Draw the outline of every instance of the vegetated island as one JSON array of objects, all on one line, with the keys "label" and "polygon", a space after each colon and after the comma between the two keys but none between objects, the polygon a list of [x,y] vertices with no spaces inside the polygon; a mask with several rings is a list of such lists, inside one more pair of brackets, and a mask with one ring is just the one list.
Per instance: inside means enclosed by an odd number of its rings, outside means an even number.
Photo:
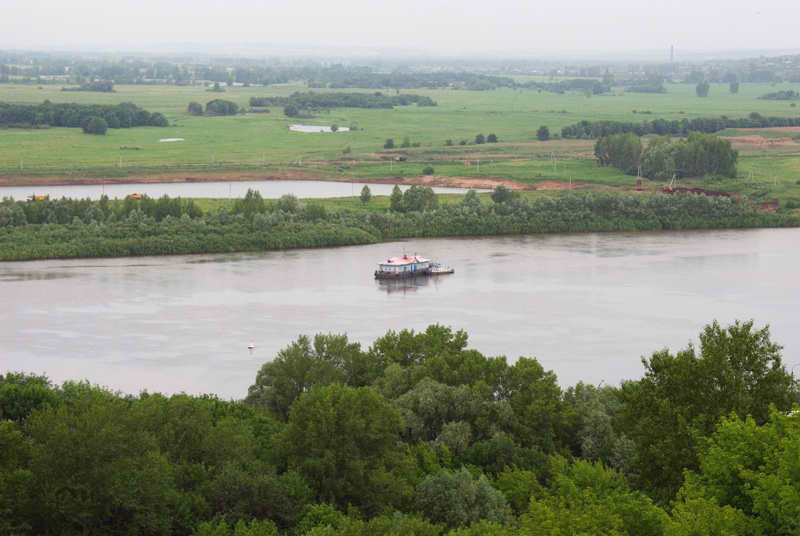
[{"label": "vegetated island", "polygon": [[[286,195],[275,202],[266,202],[257,191],[248,190],[247,195],[228,206],[205,212],[192,200],[164,197],[157,200],[146,198],[112,202],[105,196],[99,201],[63,199],[24,202],[4,199],[0,205],[0,262],[39,259],[231,252],[369,244],[398,238],[499,235],[566,232],[651,231],[673,229],[708,229],[800,226],[800,216],[795,212],[764,213],[748,200],[692,194],[621,194],[606,192],[537,198],[533,201],[499,185],[487,203],[472,189],[457,203],[441,203],[430,187],[414,186],[403,192],[396,186],[389,200],[388,211],[357,209],[329,209],[321,201],[300,202],[294,195]],[[364,207],[378,201],[361,193]]]},{"label": "vegetated island", "polygon": [[748,321],[721,326],[716,321],[702,329],[698,342],[673,354],[664,348],[643,359],[644,375],[615,387],[582,383],[566,388],[533,357],[521,357],[512,364],[467,347],[468,334],[435,324],[423,331],[390,331],[366,350],[343,335],[300,336],[260,368],[243,401],[224,401],[212,395],[123,394],[74,380],[56,386],[44,376],[14,372],[0,375],[0,512],[0,529],[9,534],[142,534],[188,536],[398,536],[555,536],[569,534],[642,534],[660,536],[692,534],[790,534],[800,508],[800,479],[794,478],[800,447],[800,417],[797,386],[768,330]]}]

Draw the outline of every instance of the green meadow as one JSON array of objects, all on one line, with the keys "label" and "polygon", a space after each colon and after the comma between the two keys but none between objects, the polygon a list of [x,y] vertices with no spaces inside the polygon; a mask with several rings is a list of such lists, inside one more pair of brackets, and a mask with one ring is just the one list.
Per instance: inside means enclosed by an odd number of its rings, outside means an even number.
[{"label": "green meadow", "polygon": [[[563,127],[584,120],[644,121],[657,118],[674,119],[717,116],[742,117],[754,111],[766,116],[800,116],[800,109],[785,101],[760,100],[756,97],[777,89],[800,89],[800,84],[741,84],[738,94],[730,94],[727,84],[713,84],[708,98],[697,98],[693,84],[667,85],[667,94],[634,94],[617,87],[611,94],[588,97],[581,93],[556,94],[542,91],[503,89],[483,92],[456,90],[408,90],[403,92],[427,95],[439,103],[437,107],[398,106],[393,109],[334,109],[310,119],[288,119],[278,107],[268,113],[220,117],[191,117],[186,110],[189,103],[222,98],[246,107],[251,96],[283,96],[307,89],[301,83],[265,87],[226,87],[224,93],[213,93],[202,87],[154,86],[115,86],[115,93],[62,92],[58,86],[0,85],[0,101],[21,103],[62,102],[109,104],[130,101],[150,111],[164,113],[171,125],[165,128],[145,127],[109,130],[106,136],[85,135],[78,128],[53,128],[42,130],[0,129],[0,175],[14,176],[18,185],[26,176],[95,177],[120,177],[176,171],[198,173],[243,170],[267,175],[294,171],[323,178],[418,177],[425,165],[433,165],[436,176],[499,178],[534,184],[543,179],[632,186],[636,180],[613,169],[597,167],[592,159],[592,141],[568,140],[536,141],[537,127],[546,125],[554,135]],[[726,186],[738,190],[790,189],[776,194],[779,198],[795,196],[793,185],[800,177],[800,142],[790,140],[800,132],[759,132],[767,139],[786,137],[788,143],[765,146],[744,145],[740,148],[739,179]],[[288,127],[293,123],[348,126],[357,122],[358,128],[352,132],[321,133],[292,132]],[[398,147],[405,136],[422,146],[403,150],[409,161],[389,163],[383,142],[390,137]],[[500,144],[473,145],[478,133],[498,135]],[[753,134],[733,129],[722,134],[733,137]],[[176,142],[158,142],[163,138],[185,138]],[[319,92],[346,91],[315,89]]]}]

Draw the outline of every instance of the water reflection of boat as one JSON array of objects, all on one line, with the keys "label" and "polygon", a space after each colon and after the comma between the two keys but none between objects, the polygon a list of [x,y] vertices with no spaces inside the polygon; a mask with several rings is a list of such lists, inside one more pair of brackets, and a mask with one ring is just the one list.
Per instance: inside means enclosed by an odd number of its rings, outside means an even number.
[{"label": "water reflection of boat", "polygon": [[379,289],[388,293],[388,294],[397,293],[416,292],[419,288],[429,286],[431,283],[431,278],[424,276],[415,276],[417,277],[412,277],[393,279],[376,279],[376,285]]}]

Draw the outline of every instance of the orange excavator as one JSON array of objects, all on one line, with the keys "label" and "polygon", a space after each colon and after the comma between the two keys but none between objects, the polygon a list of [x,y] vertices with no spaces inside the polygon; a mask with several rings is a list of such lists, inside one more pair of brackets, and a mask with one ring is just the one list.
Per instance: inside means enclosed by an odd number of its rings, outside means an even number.
[{"label": "orange excavator", "polygon": [[38,201],[42,201],[46,200],[50,197],[46,195],[30,195],[32,196],[28,196],[28,202]]},{"label": "orange excavator", "polygon": [[139,200],[143,198],[142,194],[134,193],[126,196],[126,198],[131,199],[135,199]]},{"label": "orange excavator", "polygon": [[663,192],[666,193],[673,193],[673,185],[675,180],[676,174],[674,174],[669,184],[665,184],[663,187]]}]

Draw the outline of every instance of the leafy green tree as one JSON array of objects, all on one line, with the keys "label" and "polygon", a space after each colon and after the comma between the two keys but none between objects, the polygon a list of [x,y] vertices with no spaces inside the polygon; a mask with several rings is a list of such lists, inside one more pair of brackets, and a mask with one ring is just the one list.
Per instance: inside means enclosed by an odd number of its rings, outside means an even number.
[{"label": "leafy green tree", "polygon": [[338,132],[339,128],[340,127],[336,124],[332,124],[330,128],[331,132]]},{"label": "leafy green tree", "polygon": [[289,415],[291,406],[304,393],[316,386],[338,382],[357,387],[367,385],[376,374],[377,363],[369,361],[360,349],[360,344],[349,342],[346,335],[320,335],[315,336],[313,341],[306,336],[302,336],[278,353],[275,359],[264,364],[257,374],[255,383],[249,388],[247,400],[250,404],[267,409],[277,417],[286,420]]},{"label": "leafy green tree", "polygon": [[598,160],[598,165],[603,166],[612,165],[629,175],[636,175],[643,151],[642,145],[640,137],[632,133],[626,133],[600,137],[595,144],[595,155]]},{"label": "leafy green tree", "polygon": [[562,460],[557,459],[554,465],[554,476],[550,485],[545,492],[532,498],[528,512],[520,518],[520,527],[524,534],[536,536],[556,536],[566,534],[641,534],[656,535],[663,534],[663,528],[668,519],[666,513],[641,494],[629,490],[622,476],[598,464],[581,461],[569,464]]},{"label": "leafy green tree", "polygon": [[[800,472],[800,458],[796,455],[800,448],[800,417],[791,417],[772,411],[767,423],[760,425],[751,416],[742,421],[736,414],[722,420],[711,438],[698,438],[700,465],[698,472],[687,472],[686,481],[678,496],[674,517],[677,527],[684,527],[692,522],[708,526],[711,520],[717,519],[718,523],[742,528],[738,533],[791,534],[797,529],[797,521],[800,517],[800,481],[792,476]],[[691,513],[701,507],[707,519],[692,520]]]},{"label": "leafy green tree", "polygon": [[423,169],[422,174],[423,172],[423,175],[429,176],[434,174],[434,170],[433,166],[429,165],[426,165]]},{"label": "leafy green tree", "polygon": [[731,178],[736,178],[736,164],[738,157],[738,151],[734,150],[730,140],[726,140],[710,134],[705,134],[690,131],[687,138],[672,146],[676,170],[680,170],[680,176],[693,177],[701,177],[705,175],[719,175]]},{"label": "leafy green tree", "polygon": [[401,143],[400,147],[403,148],[407,148],[411,146],[410,138],[407,136],[405,136]]},{"label": "leafy green tree", "polygon": [[698,97],[707,97],[709,93],[710,88],[710,84],[706,81],[699,81],[696,86],[696,93]]},{"label": "leafy green tree", "polygon": [[371,200],[372,196],[371,190],[370,190],[369,186],[365,184],[361,191],[360,195],[360,199],[362,203],[366,204],[367,203]]},{"label": "leafy green tree", "polygon": [[732,81],[731,83],[730,81],[729,89],[731,94],[737,94],[739,90],[739,85],[741,84],[737,81]]},{"label": "leafy green tree", "polygon": [[204,522],[199,525],[193,533],[193,536],[278,536],[278,528],[269,520],[261,521],[254,520],[248,523],[242,520],[240,520],[231,526],[226,521]]},{"label": "leafy green tree", "polygon": [[263,214],[266,210],[266,205],[259,191],[248,188],[248,189],[243,199],[238,199],[234,202],[233,209],[233,214],[242,214],[249,219],[254,213]]},{"label": "leafy green tree", "polygon": [[474,189],[469,189],[462,200],[460,205],[473,209],[478,209],[482,204],[482,203],[477,193]]},{"label": "leafy green tree", "polygon": [[438,206],[438,199],[432,188],[424,186],[412,185],[403,194],[403,210],[421,212],[429,210],[435,210]]},{"label": "leafy green tree", "polygon": [[302,204],[297,198],[294,194],[285,194],[280,197],[276,203],[275,208],[276,210],[292,214],[297,214],[301,212],[303,208]]},{"label": "leafy green tree", "polygon": [[498,141],[496,134],[492,133],[490,133],[487,137],[486,139],[487,143],[497,143]]},{"label": "leafy green tree", "polygon": [[390,208],[391,212],[404,212],[404,198],[403,193],[399,186],[395,185],[392,191],[390,198]]},{"label": "leafy green tree", "polygon": [[297,117],[300,113],[298,107],[293,104],[289,104],[284,107],[284,115],[287,117]]},{"label": "leafy green tree", "polygon": [[768,327],[755,330],[753,321],[737,322],[722,328],[716,321],[701,331],[699,352],[692,345],[672,356],[666,349],[656,352],[648,359],[643,359],[645,374],[641,380],[624,382],[619,392],[622,404],[617,415],[618,427],[635,443],[636,452],[632,468],[638,476],[639,485],[659,501],[665,503],[673,498],[683,483],[683,469],[699,470],[699,461],[693,438],[694,434],[710,436],[721,418],[732,413],[742,418],[751,415],[759,425],[768,419],[770,403],[785,411],[791,406],[793,381],[783,365],[780,353],[781,347],[771,341]]},{"label": "leafy green tree", "polygon": [[511,520],[512,514],[503,494],[492,487],[483,475],[476,479],[467,469],[463,468],[456,472],[443,471],[437,474],[426,477],[417,488],[417,506],[427,520],[442,524],[451,529],[465,526],[471,523],[483,520],[501,524]]},{"label": "leafy green tree", "polygon": [[297,400],[292,406],[286,433],[286,446],[289,466],[304,476],[315,491],[316,499],[341,506],[353,505],[372,515],[387,506],[400,506],[406,502],[411,492],[410,485],[405,476],[405,459],[398,440],[398,435],[402,422],[400,415],[375,391],[367,387],[356,389],[336,384],[313,388]]},{"label": "leafy green tree", "polygon": [[497,489],[503,493],[514,514],[519,516],[528,511],[532,497],[540,497],[545,493],[536,473],[529,470],[524,470],[514,467],[508,467],[498,475],[494,485]]},{"label": "leafy green tree", "polygon": [[105,135],[108,129],[108,124],[104,118],[95,116],[85,118],[82,122],[81,127],[84,133],[99,135]]},{"label": "leafy green tree", "polygon": [[159,112],[154,112],[151,117],[149,124],[151,126],[161,127],[165,127],[169,126],[169,123],[165,116]]},{"label": "leafy green tree", "polygon": [[655,136],[649,139],[647,148],[643,152],[640,159],[642,176],[652,179],[659,180],[668,180],[677,172],[675,161],[675,151],[669,136]]},{"label": "leafy green tree", "polygon": [[203,108],[201,104],[197,102],[193,101],[188,104],[188,113],[193,116],[199,116],[203,115]]},{"label": "leafy green tree", "polygon": [[231,101],[219,99],[215,99],[208,102],[205,109],[205,115],[216,115],[221,116],[232,115],[236,115],[239,109],[237,104]]},{"label": "leafy green tree", "polygon": [[550,138],[550,132],[548,127],[546,126],[540,126],[537,131],[536,136],[538,140],[543,141],[548,141]]},{"label": "leafy green tree", "polygon": [[482,134],[478,134],[475,138],[475,143],[478,144],[483,144],[487,141],[486,140],[485,136],[481,133]]},{"label": "leafy green tree", "polygon": [[392,149],[395,147],[393,139],[387,139],[383,147],[385,148],[383,149]]},{"label": "leafy green tree", "polygon": [[28,458],[29,447],[20,431],[10,420],[0,420],[0,477],[0,534],[30,534],[30,515],[38,506],[30,499],[30,491],[32,476],[25,466],[25,462]]},{"label": "leafy green tree", "polygon": [[169,504],[174,493],[173,477],[166,459],[159,451],[155,440],[134,413],[128,410],[129,402],[105,391],[80,387],[75,398],[68,405],[36,411],[25,423],[25,432],[31,441],[30,466],[33,476],[32,495],[38,506],[32,526],[37,533],[66,533],[76,529],[88,533],[102,533],[113,527],[114,532],[129,534],[170,534]]},{"label": "leafy green tree", "polygon": [[505,186],[501,184],[496,187],[491,195],[492,200],[496,203],[503,203],[512,199],[512,191]]}]

